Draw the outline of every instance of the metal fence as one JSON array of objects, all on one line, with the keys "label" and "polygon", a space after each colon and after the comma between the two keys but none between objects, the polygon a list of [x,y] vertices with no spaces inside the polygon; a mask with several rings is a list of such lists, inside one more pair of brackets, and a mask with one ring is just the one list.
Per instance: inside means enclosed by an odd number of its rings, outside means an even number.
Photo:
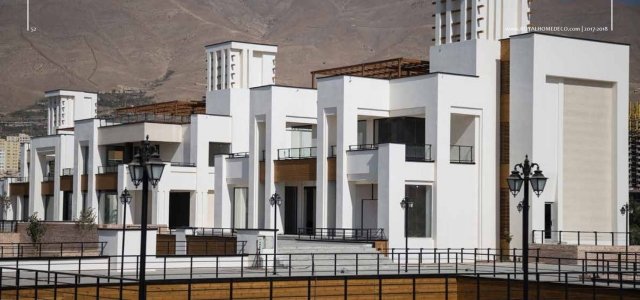
[{"label": "metal fence", "polygon": [[537,230],[532,230],[532,237],[531,239],[532,243],[545,244],[561,244],[584,245],[612,245],[620,244],[624,245],[625,241],[625,235],[629,235],[631,233],[621,232],[584,231],[567,231]]},{"label": "metal fence", "polygon": [[143,114],[120,115],[116,116],[102,119],[100,119],[100,127],[104,127],[111,126],[133,123],[150,122],[154,123],[177,124],[190,124],[190,116],[170,115],[147,113]]},{"label": "metal fence", "polygon": [[17,225],[18,221],[16,220],[0,220],[0,232],[3,233],[7,233],[16,232]]},{"label": "metal fence", "polygon": [[169,164],[173,167],[196,167],[196,163],[186,162],[173,162],[173,161]]},{"label": "metal fence", "polygon": [[349,145],[349,150],[347,151],[358,151],[373,150],[377,150],[378,148],[378,144],[359,144],[357,145]]},{"label": "metal fence", "polygon": [[290,148],[278,149],[278,160],[300,159],[311,158],[315,158],[317,155],[317,147],[303,147],[301,148]]},{"label": "metal fence", "polygon": [[474,163],[474,157],[473,146],[451,145],[450,148],[450,162],[453,163],[471,164]]},{"label": "metal fence", "polygon": [[186,235],[209,236],[231,237],[236,235],[234,228],[219,228],[197,227],[184,227],[182,228],[170,228],[168,233],[173,235],[180,231],[184,231]]},{"label": "metal fence", "polygon": [[298,228],[297,233],[298,239],[303,240],[307,239],[310,240],[326,240],[349,241],[367,241],[386,240],[384,229],[380,228]]},{"label": "metal fence", "polygon": [[61,257],[66,256],[68,257],[99,256],[103,255],[106,242],[67,242],[53,243],[0,243],[0,258],[22,258],[45,257]]},{"label": "metal fence", "polygon": [[98,166],[98,169],[97,174],[104,174],[117,173],[118,171],[118,166]]},{"label": "metal fence", "polygon": [[425,145],[406,145],[405,152],[405,157],[406,161],[426,161],[428,162],[433,161],[432,156],[431,147],[430,143]]}]

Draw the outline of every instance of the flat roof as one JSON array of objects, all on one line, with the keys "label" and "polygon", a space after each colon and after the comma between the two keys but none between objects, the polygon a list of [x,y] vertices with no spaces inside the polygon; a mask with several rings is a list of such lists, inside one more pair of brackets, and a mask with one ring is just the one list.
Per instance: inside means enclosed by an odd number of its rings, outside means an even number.
[{"label": "flat roof", "polygon": [[262,43],[252,42],[243,41],[235,40],[227,40],[227,41],[209,44],[204,46],[206,48],[210,47],[215,46],[221,45],[234,42],[239,43],[249,44],[265,46],[270,46],[277,47],[277,45],[273,44]]},{"label": "flat roof", "polygon": [[392,79],[429,74],[429,61],[399,57],[390,59],[363,63],[313,71],[311,73],[312,87],[315,87],[317,79],[326,77],[330,77],[342,75],[354,76],[381,79]]},{"label": "flat roof", "polygon": [[510,36],[509,38],[524,36],[529,35],[534,35],[534,34],[550,36],[554,37],[572,39],[576,40],[580,40],[594,42],[604,43],[630,46],[630,44],[626,43],[617,42],[587,38],[578,37],[572,36],[567,36],[553,33],[534,31],[530,32],[524,33]]}]

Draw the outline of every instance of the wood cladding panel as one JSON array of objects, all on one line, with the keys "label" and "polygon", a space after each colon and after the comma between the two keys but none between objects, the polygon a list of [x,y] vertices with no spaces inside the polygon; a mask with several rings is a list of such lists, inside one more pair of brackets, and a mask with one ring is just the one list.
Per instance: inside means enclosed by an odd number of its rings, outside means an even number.
[{"label": "wood cladding panel", "polygon": [[296,181],[316,181],[316,161],[315,157],[310,159],[284,160],[274,161],[275,177],[275,182]]},{"label": "wood cladding panel", "polygon": [[41,183],[41,195],[53,195],[54,191],[54,187],[53,186],[54,182],[52,181],[46,181]]},{"label": "wood cladding panel", "polygon": [[[187,246],[187,255],[233,255],[237,254],[237,241],[236,237],[203,236],[186,236]],[[177,246],[181,248],[181,245]]]},{"label": "wood cladding panel", "polygon": [[10,194],[13,195],[20,195],[24,196],[25,195],[29,195],[29,183],[27,182],[23,182],[19,183],[11,183],[9,188],[10,190]]},{"label": "wood cladding panel", "polygon": [[73,190],[73,176],[61,176],[60,179],[60,187],[61,191],[68,191],[72,192]]},{"label": "wood cladding panel", "polygon": [[117,173],[109,173],[107,174],[98,174],[95,176],[96,180],[96,190],[117,190]]},{"label": "wood cladding panel", "polygon": [[510,39],[500,40],[501,49],[500,54],[500,92],[499,105],[500,109],[499,114],[499,137],[500,141],[499,154],[499,159],[500,165],[499,172],[499,220],[500,248],[507,251],[510,247],[509,238],[510,240],[510,194],[506,185],[506,179],[509,175],[511,169],[509,164],[510,140],[509,134],[510,128],[509,122],[510,118],[509,110],[510,108]]},{"label": "wood cladding panel", "polygon": [[262,183],[264,183],[265,179],[265,165],[264,161],[260,161],[259,164],[259,181]]},{"label": "wood cladding panel", "polygon": [[336,159],[335,157],[333,158],[328,158],[327,161],[327,177],[329,181],[335,181],[336,179]]},{"label": "wood cladding panel", "polygon": [[87,175],[81,175],[81,191],[82,191],[86,192],[87,190],[88,182]]},{"label": "wood cladding panel", "polygon": [[156,255],[162,256],[165,255],[175,255],[176,249],[176,237],[175,235],[163,234],[158,234],[156,237]]}]

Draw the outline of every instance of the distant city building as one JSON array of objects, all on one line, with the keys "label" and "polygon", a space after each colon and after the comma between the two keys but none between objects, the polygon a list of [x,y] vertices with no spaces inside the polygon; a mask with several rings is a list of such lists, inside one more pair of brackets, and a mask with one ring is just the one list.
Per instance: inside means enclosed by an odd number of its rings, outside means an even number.
[{"label": "distant city building", "polygon": [[21,144],[28,143],[30,140],[30,136],[25,134],[20,134],[16,136],[8,136],[4,138],[0,138],[0,176],[17,176],[20,171],[20,150]]}]

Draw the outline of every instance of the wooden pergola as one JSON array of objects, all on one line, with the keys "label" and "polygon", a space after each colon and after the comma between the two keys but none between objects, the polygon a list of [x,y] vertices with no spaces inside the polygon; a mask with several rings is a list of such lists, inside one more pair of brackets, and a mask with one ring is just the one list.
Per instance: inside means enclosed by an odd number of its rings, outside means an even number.
[{"label": "wooden pergola", "polygon": [[115,110],[116,115],[146,114],[168,115],[187,116],[193,114],[202,114],[206,113],[205,101],[196,101],[174,100],[175,101],[162,102],[130,107],[120,108]]},{"label": "wooden pergola", "polygon": [[314,89],[318,78],[342,75],[346,75],[384,79],[392,79],[413,76],[428,74],[429,72],[429,62],[423,60],[403,58],[396,58],[353,65],[327,69],[313,71],[311,72],[312,80],[312,86]]}]

